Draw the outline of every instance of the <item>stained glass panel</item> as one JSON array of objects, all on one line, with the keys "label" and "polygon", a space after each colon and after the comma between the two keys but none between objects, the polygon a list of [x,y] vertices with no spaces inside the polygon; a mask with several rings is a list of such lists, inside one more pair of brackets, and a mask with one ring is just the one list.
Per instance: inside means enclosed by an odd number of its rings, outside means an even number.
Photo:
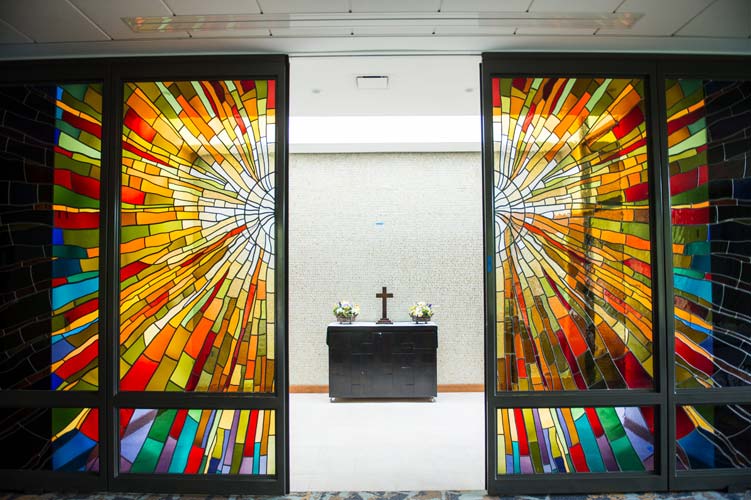
[{"label": "stained glass panel", "polygon": [[701,405],[699,406],[678,406],[676,410],[676,469],[681,470],[692,469],[747,468],[751,467],[751,405]]},{"label": "stained glass panel", "polygon": [[647,141],[643,81],[638,79],[576,78],[493,78],[492,83],[495,238],[496,246],[497,390],[530,391],[647,388],[653,387],[653,366],[649,194],[647,174]]},{"label": "stained glass panel", "polygon": [[147,82],[125,84],[122,181],[120,389],[135,391],[224,391],[273,392],[275,359],[274,277],[275,147],[275,80]]},{"label": "stained glass panel", "polygon": [[0,452],[0,469],[16,469],[49,470],[75,472],[99,470],[99,433],[98,410],[87,408],[26,408],[20,409],[6,408],[0,410]]},{"label": "stained glass panel", "polygon": [[0,328],[0,389],[96,390],[98,386],[99,217],[102,95],[100,84],[71,84],[58,86],[28,87],[0,87],[0,268],[0,315],[4,319]]},{"label": "stained glass panel", "polygon": [[120,409],[120,472],[129,473],[224,474],[250,474],[275,475],[275,410],[269,410]]},{"label": "stained glass panel", "polygon": [[498,474],[510,474],[654,471],[654,409],[650,407],[592,407],[586,408],[518,408],[497,410],[498,428]]},{"label": "stained glass panel", "polygon": [[668,80],[666,89],[671,203],[676,366],[676,386],[680,388],[708,388],[747,385],[751,384],[751,264],[748,259],[751,253],[751,83],[689,80]]}]

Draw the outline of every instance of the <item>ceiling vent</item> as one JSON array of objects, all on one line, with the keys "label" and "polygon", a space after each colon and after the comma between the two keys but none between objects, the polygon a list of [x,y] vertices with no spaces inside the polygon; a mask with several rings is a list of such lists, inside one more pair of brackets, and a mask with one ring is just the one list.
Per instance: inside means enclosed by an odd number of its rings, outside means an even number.
[{"label": "ceiling vent", "polygon": [[389,89],[389,77],[382,75],[363,75],[356,77],[356,87],[359,89]]}]

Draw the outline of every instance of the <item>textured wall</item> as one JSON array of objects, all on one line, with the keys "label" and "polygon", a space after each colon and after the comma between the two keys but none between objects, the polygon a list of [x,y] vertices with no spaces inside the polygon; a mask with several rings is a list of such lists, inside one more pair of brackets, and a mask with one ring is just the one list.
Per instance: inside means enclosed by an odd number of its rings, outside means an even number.
[{"label": "textured wall", "polygon": [[296,154],[290,156],[289,225],[289,278],[290,384],[328,384],[328,354],[325,338],[326,325],[335,319],[330,311],[337,300],[348,299],[361,304],[360,320],[373,321],[380,317],[381,301],[374,296],[385,285],[395,296],[389,302],[389,317],[395,321],[409,321],[407,309],[414,301],[425,300],[435,304],[435,322],[439,325],[438,384],[483,383],[483,278],[481,157],[479,153],[375,153],[371,154]]}]

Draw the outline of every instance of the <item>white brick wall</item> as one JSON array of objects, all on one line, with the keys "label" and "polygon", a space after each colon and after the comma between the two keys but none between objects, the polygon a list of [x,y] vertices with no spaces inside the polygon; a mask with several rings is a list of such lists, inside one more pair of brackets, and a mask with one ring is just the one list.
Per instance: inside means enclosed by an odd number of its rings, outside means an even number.
[{"label": "white brick wall", "polygon": [[290,154],[289,225],[289,290],[290,384],[328,384],[328,354],[325,338],[326,325],[335,319],[330,310],[338,299],[349,299],[361,304],[360,320],[373,321],[380,317],[381,301],[374,296],[385,285],[395,296],[389,300],[389,317],[395,321],[408,321],[407,309],[414,301],[425,300],[435,304],[434,321],[439,325],[438,384],[483,383],[483,282],[481,157],[479,153],[375,153],[371,154]]}]

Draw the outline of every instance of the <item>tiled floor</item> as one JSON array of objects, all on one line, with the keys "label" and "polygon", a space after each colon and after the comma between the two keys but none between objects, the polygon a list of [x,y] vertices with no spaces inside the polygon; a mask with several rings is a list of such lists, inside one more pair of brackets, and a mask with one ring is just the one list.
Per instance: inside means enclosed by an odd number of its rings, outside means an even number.
[{"label": "tiled floor", "polygon": [[[436,491],[396,492],[382,492],[350,491],[348,492],[310,492],[291,494],[283,497],[219,496],[137,494],[120,493],[102,494],[61,494],[51,493],[40,495],[10,494],[0,494],[0,500],[253,500],[254,498],[268,500],[435,500],[491,500],[480,492]],[[651,493],[639,494],[599,495],[579,496],[573,495],[563,496],[531,497],[527,496],[513,497],[494,497],[493,500],[638,500],[751,500],[751,492],[730,494],[717,492],[693,492],[677,494],[655,494]]]},{"label": "tiled floor", "polygon": [[327,394],[290,394],[290,474],[292,491],[371,491],[484,490],[484,406],[482,393],[440,393],[435,402],[354,401],[330,403]]}]

